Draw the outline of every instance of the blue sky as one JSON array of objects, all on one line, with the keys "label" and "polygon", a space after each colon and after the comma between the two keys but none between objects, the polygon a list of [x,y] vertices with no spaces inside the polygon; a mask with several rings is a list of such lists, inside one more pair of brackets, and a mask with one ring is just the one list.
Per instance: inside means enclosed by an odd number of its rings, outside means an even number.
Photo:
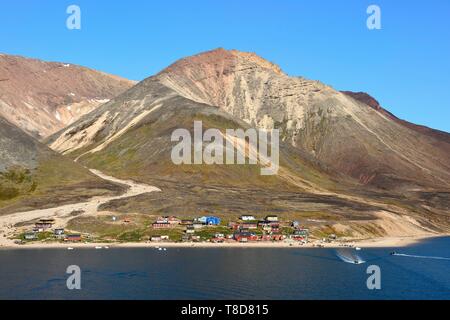
[{"label": "blue sky", "polygon": [[[136,80],[141,80],[159,71],[179,58],[219,47],[255,52],[265,58],[280,65],[286,73],[319,80],[340,90],[366,91],[379,100],[383,106],[401,118],[417,123],[450,132],[450,0],[417,1],[411,0],[345,0],[340,1],[322,0],[132,0],[3,0],[0,4],[0,52],[56,61],[75,63]],[[66,25],[66,8],[72,4],[80,6],[82,14],[82,30],[67,30]],[[366,8],[373,3],[381,7],[382,30],[368,30],[366,26]]]}]

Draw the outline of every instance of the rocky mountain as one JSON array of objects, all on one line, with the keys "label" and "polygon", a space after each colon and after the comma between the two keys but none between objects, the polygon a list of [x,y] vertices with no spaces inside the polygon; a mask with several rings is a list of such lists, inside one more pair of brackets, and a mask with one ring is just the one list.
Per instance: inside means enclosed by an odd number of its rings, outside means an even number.
[{"label": "rocky mountain", "polygon": [[131,87],[135,83],[122,78],[75,65],[63,63],[48,62],[16,56],[0,54],[0,115],[35,137],[42,138],[52,134],[76,120],[82,115],[91,111],[100,105]]},{"label": "rocky mountain", "polygon": [[34,208],[51,207],[58,204],[73,202],[88,198],[92,196],[106,194],[114,194],[122,191],[123,187],[106,182],[92,174],[85,168],[69,159],[58,154],[30,136],[7,120],[0,116],[0,214]]},{"label": "rocky mountain", "polygon": [[[105,209],[152,214],[168,212],[181,215],[196,212],[220,212],[235,215],[245,213],[279,213],[313,221],[326,221],[336,232],[365,235],[408,234],[434,230],[449,230],[450,160],[446,137],[438,141],[433,135],[421,133],[395,120],[356,96],[340,92],[319,82],[286,75],[275,65],[251,53],[219,49],[180,60],[158,74],[147,79],[86,115],[46,140],[52,149],[76,159],[85,165],[122,178],[129,178],[159,186],[164,192],[135,198],[113,201]],[[276,176],[261,176],[258,167],[247,165],[242,166],[208,165],[173,165],[169,154],[174,145],[170,136],[176,128],[186,128],[192,133],[194,120],[202,120],[204,128],[277,128],[281,130],[280,169]]]},{"label": "rocky mountain", "polygon": [[219,49],[180,60],[156,76],[161,82],[183,96],[195,101],[218,107],[253,126],[264,128],[278,128],[282,130],[284,141],[307,152],[321,162],[366,184],[370,184],[383,188],[414,188],[418,186],[450,187],[450,139],[448,134],[439,139],[440,145],[436,146],[436,130],[431,134],[418,134],[418,128],[401,122],[393,116],[373,105],[374,101],[365,100],[335,90],[331,87],[318,82],[284,74],[279,67],[253,54]]},{"label": "rocky mountain", "polygon": [[377,100],[368,94],[364,92],[341,91],[345,94],[363,103],[368,105],[394,121],[408,128],[418,132],[422,134],[428,135],[432,137],[441,142],[440,147],[449,150],[450,133],[445,132],[420,125],[414,124],[410,122],[400,119],[387,110],[381,106]]}]

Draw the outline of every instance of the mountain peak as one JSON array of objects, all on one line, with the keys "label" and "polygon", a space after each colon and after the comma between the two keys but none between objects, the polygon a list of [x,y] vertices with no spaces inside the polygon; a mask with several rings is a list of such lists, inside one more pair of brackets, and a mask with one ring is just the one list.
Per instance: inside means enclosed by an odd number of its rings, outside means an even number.
[{"label": "mountain peak", "polygon": [[247,68],[259,68],[274,72],[277,74],[283,74],[281,68],[277,65],[263,58],[252,52],[245,52],[233,49],[234,50],[227,50],[223,48],[219,48],[204,52],[188,57],[179,60],[163,70],[160,74],[173,72],[178,73],[182,73],[195,68],[208,69],[212,71],[215,70],[217,75],[241,71],[243,65]]}]

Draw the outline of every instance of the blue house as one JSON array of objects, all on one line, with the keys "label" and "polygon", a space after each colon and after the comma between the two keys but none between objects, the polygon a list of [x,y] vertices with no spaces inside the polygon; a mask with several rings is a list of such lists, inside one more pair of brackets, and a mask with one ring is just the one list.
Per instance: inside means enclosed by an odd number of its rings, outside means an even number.
[{"label": "blue house", "polygon": [[204,224],[211,225],[219,225],[221,221],[220,218],[212,216],[203,216],[203,217],[196,219],[200,222]]}]

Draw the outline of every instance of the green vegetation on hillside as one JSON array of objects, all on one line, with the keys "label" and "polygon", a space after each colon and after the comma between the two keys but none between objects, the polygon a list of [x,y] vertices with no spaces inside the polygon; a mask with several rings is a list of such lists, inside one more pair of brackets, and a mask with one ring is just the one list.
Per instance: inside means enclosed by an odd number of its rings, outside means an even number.
[{"label": "green vegetation on hillside", "polygon": [[123,187],[103,180],[95,176],[86,169],[70,160],[58,155],[50,155],[40,160],[39,165],[37,169],[31,170],[18,167],[9,169],[9,170],[0,174],[0,214],[43,208],[55,207],[67,203],[73,203],[87,200],[89,197],[104,195],[112,195],[124,192]]},{"label": "green vegetation on hillside", "polygon": [[19,195],[31,193],[35,191],[37,186],[37,182],[33,180],[33,177],[30,170],[18,167],[11,168],[7,171],[0,174],[0,206],[3,201],[12,199],[19,196]]}]

